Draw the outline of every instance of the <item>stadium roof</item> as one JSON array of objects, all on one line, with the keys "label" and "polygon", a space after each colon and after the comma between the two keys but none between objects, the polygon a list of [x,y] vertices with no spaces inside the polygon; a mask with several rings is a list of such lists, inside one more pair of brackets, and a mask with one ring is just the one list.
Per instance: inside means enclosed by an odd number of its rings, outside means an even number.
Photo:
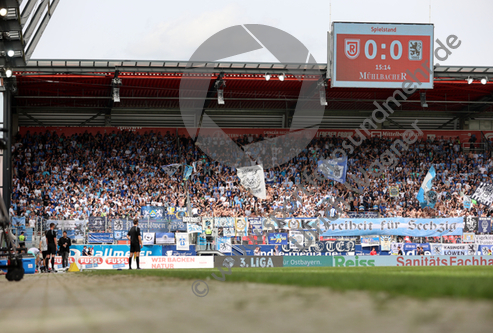
[{"label": "stadium roof", "polygon": [[[18,125],[51,126],[145,126],[182,127],[183,123],[179,109],[179,93],[181,77],[185,74],[192,75],[198,80],[210,80],[210,92],[219,74],[227,84],[224,93],[225,105],[217,104],[217,95],[210,93],[206,111],[218,125],[228,127],[289,127],[301,85],[298,77],[303,74],[305,80],[312,80],[315,86],[319,80],[317,74],[326,72],[326,64],[240,63],[230,62],[198,62],[192,64],[193,68],[185,61],[69,60],[30,60],[25,68],[19,68],[15,72],[17,87],[13,112],[18,114]],[[449,67],[441,66],[435,68],[435,80],[434,89],[425,91],[427,107],[422,107],[419,91],[408,97],[384,124],[384,128],[407,128],[416,119],[424,120],[424,128],[460,129],[468,119],[476,117],[493,117],[493,83],[482,84],[477,81],[486,76],[493,76],[493,67]],[[357,128],[375,108],[373,101],[383,102],[394,93],[394,89],[356,88],[330,88],[330,83],[326,90],[327,104],[322,128]],[[115,102],[112,95],[115,72],[121,80],[120,102]],[[469,77],[475,80],[471,85],[465,81]],[[271,79],[267,82],[264,74],[271,74]],[[278,77],[283,73],[286,77],[283,82]]]}]

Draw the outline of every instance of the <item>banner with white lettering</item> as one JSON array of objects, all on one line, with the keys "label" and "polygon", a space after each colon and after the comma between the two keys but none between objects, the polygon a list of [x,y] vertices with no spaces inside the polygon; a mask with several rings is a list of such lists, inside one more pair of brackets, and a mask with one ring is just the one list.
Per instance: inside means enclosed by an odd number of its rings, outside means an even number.
[{"label": "banner with white lettering", "polygon": [[90,216],[88,220],[88,227],[89,231],[99,231],[104,232],[105,230],[105,217],[100,217]]},{"label": "banner with white lettering", "polygon": [[174,244],[175,242],[175,240],[174,233],[156,233],[156,244]]},{"label": "banner with white lettering", "polygon": [[402,218],[357,219],[352,219],[342,218],[334,221],[320,221],[320,227],[323,232],[322,236],[326,237],[333,236],[356,236],[379,235],[411,236],[416,237],[433,237],[455,235],[462,235],[464,224],[463,218],[444,218],[424,219]]}]

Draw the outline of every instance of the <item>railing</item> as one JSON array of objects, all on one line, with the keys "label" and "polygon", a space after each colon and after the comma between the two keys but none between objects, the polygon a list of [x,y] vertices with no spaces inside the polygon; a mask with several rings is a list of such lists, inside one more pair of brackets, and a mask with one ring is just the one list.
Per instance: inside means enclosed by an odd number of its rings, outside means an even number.
[{"label": "railing", "polygon": [[478,152],[485,151],[487,147],[487,143],[483,142],[469,143],[471,142],[465,142],[461,144],[461,146],[462,150],[466,150]]},{"label": "railing", "polygon": [[488,157],[491,157],[492,149],[493,151],[492,146],[489,139],[484,135],[483,131],[481,131],[482,139],[485,144],[486,142],[486,146],[488,153]]}]

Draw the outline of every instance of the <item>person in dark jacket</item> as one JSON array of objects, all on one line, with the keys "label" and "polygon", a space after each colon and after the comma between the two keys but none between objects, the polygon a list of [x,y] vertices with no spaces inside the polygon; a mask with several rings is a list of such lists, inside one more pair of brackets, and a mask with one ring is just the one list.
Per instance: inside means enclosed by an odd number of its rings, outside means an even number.
[{"label": "person in dark jacket", "polygon": [[64,231],[63,236],[59,239],[58,244],[60,248],[60,253],[62,257],[62,267],[64,268],[68,267],[68,259],[70,252],[71,240],[68,236],[67,238],[67,233],[68,232]]}]

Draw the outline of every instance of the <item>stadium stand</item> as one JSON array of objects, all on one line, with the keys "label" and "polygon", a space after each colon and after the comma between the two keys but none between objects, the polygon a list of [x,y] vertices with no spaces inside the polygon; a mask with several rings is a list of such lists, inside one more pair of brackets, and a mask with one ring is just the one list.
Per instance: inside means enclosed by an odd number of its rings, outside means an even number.
[{"label": "stadium stand", "polygon": [[[275,209],[288,208],[295,217],[314,217],[334,214],[334,210],[327,211],[327,198],[342,197],[349,203],[351,211],[376,211],[383,217],[458,217],[466,215],[460,194],[471,195],[478,183],[493,177],[493,161],[489,151],[470,149],[464,150],[459,139],[419,140],[403,152],[395,169],[377,178],[370,176],[371,186],[363,189],[361,195],[352,193],[344,186],[322,178],[314,179],[312,184],[306,183],[302,173],[316,173],[317,160],[329,157],[332,151],[342,145],[343,137],[317,137],[293,159],[279,167],[265,168],[268,196],[266,200],[258,199],[240,188],[234,168],[222,165],[206,156],[191,139],[174,133],[146,132],[142,135],[131,131],[117,131],[101,134],[79,133],[68,136],[49,131],[27,131],[25,135],[17,134],[12,152],[13,168],[13,183],[11,215],[55,219],[85,219],[90,216],[131,217],[138,215],[142,206],[168,206],[182,208],[186,206],[186,192],[180,171],[170,175],[161,167],[175,163],[193,165],[195,169],[188,184],[193,216],[263,216]],[[373,160],[390,147],[393,141],[385,138],[371,138],[365,140],[348,158],[348,181],[357,186],[351,176],[363,178],[358,168],[368,169]],[[435,191],[438,197],[436,209],[421,209],[416,197],[426,172],[433,164],[436,169]],[[221,139],[210,137],[206,143],[220,148],[225,155],[234,154],[232,148]],[[258,155],[265,165],[278,158],[276,146]],[[245,135],[234,140],[239,146],[265,139],[257,135]],[[466,214],[478,216],[490,216],[491,211],[483,211],[482,205],[472,207]],[[388,187],[396,185],[400,188],[399,196],[391,199]],[[299,190],[296,185],[302,182],[313,195],[308,195]],[[295,190],[303,202],[296,201],[293,195]]]}]

